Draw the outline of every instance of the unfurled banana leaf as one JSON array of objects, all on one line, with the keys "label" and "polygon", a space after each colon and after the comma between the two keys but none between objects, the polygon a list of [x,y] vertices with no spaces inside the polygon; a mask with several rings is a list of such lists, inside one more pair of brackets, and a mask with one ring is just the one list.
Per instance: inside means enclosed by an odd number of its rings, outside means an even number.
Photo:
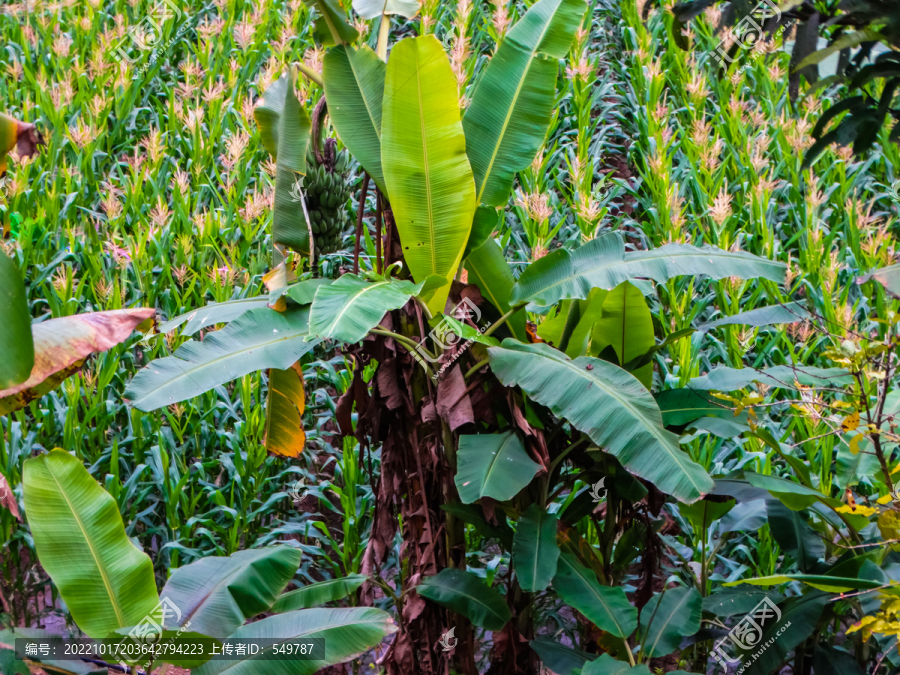
[{"label": "unfurled banana leaf", "polygon": [[[368,173],[382,192],[387,195],[381,158],[382,107],[387,65],[367,46],[361,46],[358,50],[348,46],[339,46],[328,51],[323,62],[323,79],[328,111],[338,135],[351,153]],[[416,9],[419,4],[412,2]]]},{"label": "unfurled banana leaf", "polygon": [[268,307],[270,295],[266,294],[247,298],[243,298],[219,303],[213,303],[199,309],[175,317],[159,325],[157,330],[159,334],[169,333],[184,324],[181,336],[189,336],[204,328],[220,323],[229,323],[251,309]]},{"label": "unfurled banana leaf", "polygon": [[[488,239],[484,244],[469,253],[464,266],[468,273],[468,281],[475,284],[481,292],[483,297],[496,307],[502,315],[510,311],[509,296],[515,282],[510,266],[496,241]],[[522,311],[512,315],[506,323],[515,337],[525,343],[528,339],[526,328],[526,313]]]},{"label": "unfurled banana leaf", "polygon": [[0,389],[7,389],[24,382],[29,376],[34,366],[35,359],[30,315],[23,280],[15,264],[0,249],[0,314],[3,318],[3,330],[0,334],[0,374]]},{"label": "unfurled banana leaf", "polygon": [[298,173],[306,174],[306,153],[311,125],[309,118],[294,91],[294,74],[288,69],[266,90],[260,103],[254,110],[254,116],[259,127],[263,144],[278,164]]},{"label": "unfurled banana leaf", "polygon": [[823,575],[801,574],[794,574],[776,575],[746,579],[724,583],[723,586],[735,586],[743,584],[765,587],[784,584],[793,581],[799,581],[807,584],[819,590],[831,593],[837,593],[860,589],[874,590],[884,586],[884,582],[854,577],[842,577]]},{"label": "unfurled banana leaf", "polygon": [[649,278],[661,283],[679,275],[706,275],[717,280],[731,275],[740,278],[764,278],[778,282],[783,282],[786,265],[742,252],[728,252],[707,245],[701,248],[682,244],[671,244],[649,251],[625,252],[624,242],[619,234],[611,233],[592,240],[574,251],[559,249],[543,257],[526,268],[513,289],[510,300],[512,307],[532,303],[539,306],[550,306],[562,299],[571,298],[584,299],[592,288],[612,289],[624,281],[639,278]]},{"label": "unfurled banana leaf", "polygon": [[637,626],[637,610],[628,601],[623,588],[600,585],[594,572],[581,564],[571,552],[565,551],[559,557],[557,571],[552,583],[554,588],[562,599],[580,612],[599,628],[617,637],[627,638]]},{"label": "unfurled banana leaf", "polygon": [[296,655],[286,654],[274,655],[271,647],[267,647],[264,659],[257,657],[217,658],[192,671],[192,675],[258,675],[263,672],[269,675],[311,675],[329,666],[348,661],[364,653],[381,642],[384,636],[396,632],[397,628],[389,614],[381,610],[372,608],[316,608],[275,615],[241,627],[230,638],[235,639],[276,639],[279,645],[301,643],[305,640],[320,638],[324,641],[325,659],[298,659]]},{"label": "unfurled banana leaf", "polygon": [[480,206],[476,208],[472,228],[464,252],[464,261],[475,250],[484,245],[491,236],[495,230],[499,228],[502,215],[502,212],[490,207]]},{"label": "unfurled banana leaf", "polygon": [[351,574],[346,577],[334,579],[311,584],[284,594],[280,597],[272,608],[273,612],[277,613],[317,607],[330,602],[336,601],[348,596],[355,591],[369,578],[365,575],[357,574]]},{"label": "unfurled banana leaf", "polygon": [[523,344],[508,338],[502,345],[488,350],[493,374],[506,386],[519,386],[530,396],[585,433],[604,450],[614,455],[631,472],[655,484],[659,489],[672,495],[681,501],[692,502],[711,490],[714,483],[705,471],[680,449],[677,436],[663,428],[660,410],[649,391],[629,373],[608,362],[584,356],[573,360],[546,344]]},{"label": "unfurled banana leaf", "polygon": [[315,22],[315,37],[322,45],[329,46],[353,43],[358,39],[359,35],[358,31],[348,23],[347,11],[350,3],[345,4],[344,0],[303,0],[307,6],[314,6],[318,11],[319,15]]},{"label": "unfurled banana leaf", "polygon": [[528,592],[544,591],[557,573],[557,566],[560,550],[557,541],[557,517],[549,514],[545,509],[532,503],[519,519],[514,538],[512,551],[514,568],[521,589]]},{"label": "unfurled banana leaf", "polygon": [[296,303],[300,305],[308,305],[312,303],[316,292],[320,286],[332,284],[333,280],[325,278],[319,278],[317,279],[309,279],[286,287],[285,292]]},{"label": "unfurled banana leaf", "polygon": [[185,343],[171,356],[156,360],[138,372],[126,389],[124,398],[140,410],[149,411],[193,397],[251,372],[268,368],[287,368],[320,342],[309,336],[308,320],[309,307],[299,307],[280,312],[267,308],[250,310],[223,329],[206,335],[204,340]]},{"label": "unfurled banana leaf", "polygon": [[461,500],[464,504],[472,503],[483,497],[490,497],[498,501],[507,501],[513,497],[532,480],[541,467],[529,457],[521,441],[514,431],[498,434],[461,435],[459,439],[457,470],[455,481]]},{"label": "unfurled banana leaf", "polygon": [[230,636],[249,619],[270,609],[296,572],[302,556],[299,550],[286,546],[273,546],[267,548],[239,551],[229,557],[207,557],[175,570],[160,595],[178,607],[181,613],[180,621],[166,628],[181,627],[190,622],[190,630],[221,640]]},{"label": "unfurled banana leaf", "polygon": [[467,617],[474,625],[495,631],[500,630],[510,621],[511,613],[505,600],[496,590],[488,586],[484,580],[473,574],[459,569],[445,568],[438,574],[427,578],[415,588],[418,594]]},{"label": "unfurled banana leaf", "polygon": [[136,625],[153,612],[159,603],[151,559],[133,544],[126,534],[116,502],[90,475],[78,459],[61,450],[54,451],[28,460],[24,464],[24,500],[26,516],[41,564],[50,576],[80,629],[91,638],[104,638],[117,629]]},{"label": "unfurled banana leaf", "polygon": [[820,368],[808,366],[791,366],[785,365],[761,369],[748,368],[740,369],[725,367],[719,367],[712,370],[708,374],[691,379],[687,385],[688,389],[701,390],[736,391],[745,388],[755,381],[767,386],[795,390],[798,384],[807,387],[833,387],[851,384],[854,380],[849,371],[841,368]]},{"label": "unfurled banana leaf", "polygon": [[353,0],[353,8],[356,13],[366,20],[371,20],[383,14],[390,15],[394,14],[409,18],[415,17],[419,10],[419,3],[415,0]]},{"label": "unfurled banana leaf", "polygon": [[694,635],[699,630],[702,610],[702,598],[699,592],[693,588],[680,587],[666,590],[654,596],[642,610],[639,637],[643,653],[650,657],[666,656],[679,647],[682,638]]},{"label": "unfurled banana leaf", "polygon": [[[628,282],[624,282],[608,293],[603,300],[602,316],[592,329],[590,348],[592,354],[598,355],[608,346],[612,347],[622,366],[640,357],[655,346],[655,341],[652,316],[642,293],[634,286]],[[653,378],[653,363],[649,363],[631,372],[649,391]]]},{"label": "unfurled banana leaf", "polygon": [[306,436],[302,423],[302,416],[305,409],[305,395],[302,369],[298,363],[287,369],[271,369],[269,373],[268,394],[266,408],[266,422],[265,443],[267,451],[282,457],[299,457],[303,450],[306,440]]},{"label": "unfurled banana leaf", "polygon": [[428,305],[433,314],[443,312],[451,281],[458,269],[471,228],[476,207],[474,182],[466,151],[466,142],[460,121],[457,84],[442,45],[433,35],[403,39],[393,47],[387,69],[383,110],[382,137],[382,163],[405,259],[414,278],[420,282],[433,275],[445,278],[447,284],[431,296]]},{"label": "unfurled banana leaf", "polygon": [[703,323],[696,329],[701,332],[706,332],[720,326],[727,325],[741,325],[757,327],[780,324],[791,324],[809,318],[809,312],[796,302],[763,307],[729,316],[714,321]]},{"label": "unfurled banana leaf", "polygon": [[565,57],[586,8],[584,0],[540,0],[530,8],[505,36],[478,83],[463,121],[466,139],[466,148],[475,178],[477,203],[492,206],[501,206],[507,203],[515,174],[530,165],[544,140],[556,98],[555,89],[558,70],[558,60]]},{"label": "unfurled banana leaf", "polygon": [[414,295],[418,294],[422,287],[421,283],[417,285],[407,281],[389,280],[374,282],[368,282],[353,274],[346,274],[334,283],[318,289],[312,303],[310,317],[310,333],[321,338],[331,338],[350,343],[358,342],[383,319],[386,312],[402,307]]},{"label": "unfurled banana leaf", "polygon": [[[31,325],[31,336],[33,340],[35,355],[34,367],[26,381],[0,392],[0,415],[19,409],[54,389],[83,365],[85,358],[94,353],[108,350],[128,339],[137,326],[149,320],[155,312],[151,307],[88,313],[52,319]],[[5,356],[0,356],[1,362]]]},{"label": "unfurled banana leaf", "polygon": [[305,197],[298,183],[301,179],[297,173],[279,162],[276,167],[276,174],[273,211],[272,234],[274,243],[283,246],[288,247],[304,255],[310,255],[309,234],[309,226],[302,201]]},{"label": "unfurled banana leaf", "polygon": [[591,662],[586,664],[582,670],[581,675],[654,675],[647,665],[639,664],[632,667],[628,662],[616,660],[608,654],[601,654],[599,658]]}]

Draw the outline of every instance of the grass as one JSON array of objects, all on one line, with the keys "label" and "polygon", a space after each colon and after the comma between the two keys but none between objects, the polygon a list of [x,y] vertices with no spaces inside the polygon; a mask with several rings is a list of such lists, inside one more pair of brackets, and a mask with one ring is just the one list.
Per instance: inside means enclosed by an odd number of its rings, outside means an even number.
[{"label": "grass", "polygon": [[[803,300],[829,327],[831,336],[802,325],[753,329],[730,326],[672,344],[657,359],[656,386],[678,387],[715,365],[800,363],[829,365],[822,352],[855,331],[877,330],[872,320],[892,307],[880,287],[852,283],[860,274],[893,261],[899,205],[888,190],[900,173],[900,151],[883,137],[869,157],[831,148],[806,171],[800,168],[817,116],[839,97],[829,88],[791,105],[787,91],[788,54],[779,51],[755,58],[737,78],[719,77],[710,60],[717,41],[707,20],[699,21],[687,52],[673,46],[670,14],[653,6],[645,24],[632,0],[620,4],[596,3],[561,71],[557,111],[542,151],[518,183],[499,234],[512,263],[534,259],[559,246],[576,245],[612,228],[622,231],[631,247],[649,248],[676,241],[740,249],[790,263],[789,293],[767,282],[673,280],[650,301],[659,338],[723,311],[731,314],[791,298]],[[118,2],[7,4],[0,20],[4,41],[0,103],[7,113],[38,124],[48,143],[33,160],[11,162],[2,211],[5,249],[26,273],[31,311],[36,319],[131,306],[155,306],[167,319],[213,302],[258,295],[270,265],[273,170],[251,110],[285,64],[300,61],[319,69],[322,52],[314,47],[309,10],[298,0],[192,2],[166,29],[166,39],[184,33],[134,80],[115,63],[113,45],[152,8],[151,2]],[[297,462],[267,457],[263,445],[266,380],[259,373],[154,414],[130,410],[121,399],[125,385],[141,366],[176,349],[187,337],[154,337],[101,353],[56,391],[0,422],[0,469],[14,487],[21,483],[22,462],[36,450],[62,447],[75,453],[118,501],[130,534],[156,556],[161,583],[171,569],[202,555],[225,555],[287,536],[298,538],[306,555],[299,575],[311,581],[323,565],[335,576],[358,571],[374,503],[368,468],[379,461],[353,446],[332,447],[334,401],[350,385],[342,358],[319,350],[304,367],[310,401],[306,419],[311,451]],[[432,32],[451,46],[453,65],[464,97],[498,37],[524,8],[434,2],[396,34]],[[810,469],[822,491],[846,487],[854,476],[832,470],[834,458],[847,457],[847,444],[835,435],[811,442],[834,426],[834,418],[781,407],[766,419],[772,430]],[[755,438],[734,441],[703,435],[690,443],[692,456],[714,474],[745,466],[764,474],[784,470],[776,452]],[[48,580],[27,573],[34,559],[24,528],[0,512],[0,540],[5,552],[0,585],[5,595],[33,596]],[[735,534],[720,554],[727,579],[776,571],[778,547],[764,526],[759,534]],[[325,518],[296,511],[287,493],[299,476],[317,488]],[[474,561],[491,577],[501,562],[469,532]],[[347,252],[327,257],[322,273],[332,277],[351,264]],[[45,606],[23,604],[25,616],[13,614],[12,622],[30,622]],[[300,91],[310,109],[321,93],[304,80]],[[696,540],[690,542],[695,561],[706,554]],[[367,235],[363,265],[375,249]],[[377,22],[367,36],[374,44]]]}]

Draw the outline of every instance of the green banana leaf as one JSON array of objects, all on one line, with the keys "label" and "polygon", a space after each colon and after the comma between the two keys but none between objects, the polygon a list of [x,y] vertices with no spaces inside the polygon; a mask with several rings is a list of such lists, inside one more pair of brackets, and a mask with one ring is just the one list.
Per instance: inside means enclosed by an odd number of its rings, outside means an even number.
[{"label": "green banana leaf", "polygon": [[353,8],[356,13],[366,20],[371,20],[383,14],[390,15],[394,14],[409,18],[415,17],[419,10],[419,3],[415,0],[353,0]]},{"label": "green banana leaf", "polygon": [[21,408],[52,390],[81,368],[86,358],[94,353],[106,351],[127,340],[136,328],[152,317],[156,311],[152,308],[135,308],[79,314],[52,319],[32,324],[30,328],[34,347],[35,361],[29,377],[23,382],[8,389],[0,390],[0,416]]},{"label": "green banana leaf", "polygon": [[550,515],[544,508],[532,503],[519,519],[514,537],[512,553],[514,567],[519,585],[524,591],[533,592],[546,590],[556,573],[560,551],[557,541],[557,517]]},{"label": "green banana leaf", "polygon": [[322,278],[310,279],[285,287],[285,292],[293,301],[300,305],[308,305],[312,303],[319,287],[325,285],[330,285],[333,281],[332,279]]},{"label": "green banana leaf", "polygon": [[592,240],[572,252],[565,249],[559,249],[534,262],[525,269],[512,291],[510,302],[511,306],[520,306],[530,303],[545,307],[567,298],[585,299],[592,288],[612,289],[624,281],[644,277],[660,282],[682,275],[706,275],[714,279],[732,276],[743,278],[763,278],[783,283],[786,264],[761,258],[745,252],[728,252],[711,246],[697,247],[680,244],[669,244],[650,251],[625,252],[624,241],[618,233],[613,232]]},{"label": "green banana leaf", "polygon": [[455,482],[461,501],[465,504],[473,503],[482,497],[490,497],[498,501],[507,501],[513,497],[532,480],[541,467],[530,458],[517,434],[513,430],[498,434],[460,435],[459,440],[457,467]]},{"label": "green banana leaf", "polygon": [[[704,417],[718,417],[726,419],[735,419],[734,411],[725,403],[706,393],[687,388],[682,388],[658,392],[654,396],[662,414],[664,426],[682,426]],[[744,417],[738,416],[737,421],[744,421]]]},{"label": "green banana leaf", "polygon": [[502,345],[488,350],[492,371],[505,386],[519,386],[536,401],[550,408],[555,415],[567,420],[577,429],[586,433],[600,447],[616,457],[631,472],[655,484],[659,489],[672,495],[681,501],[694,502],[713,488],[713,481],[704,470],[679,448],[677,435],[664,429],[660,412],[652,396],[637,379],[617,366],[592,357],[582,357],[572,360],[546,344],[523,344],[507,338]]},{"label": "green banana leaf", "polygon": [[161,598],[167,598],[181,610],[181,619],[173,627],[182,627],[189,621],[191,630],[213,638],[224,639],[230,636],[249,619],[270,609],[296,572],[302,556],[299,550],[286,546],[273,546],[267,548],[239,551],[229,557],[207,557],[175,570],[161,593]]},{"label": "green banana leaf", "polygon": [[642,610],[639,635],[643,653],[650,657],[664,656],[669,654],[678,648],[682,638],[693,635],[699,631],[702,611],[702,597],[695,588],[678,587],[656,594]]},{"label": "green banana leaf", "polygon": [[858,589],[867,590],[872,590],[883,587],[885,582],[853,577],[852,578],[824,575],[802,574],[784,574],[759,577],[724,583],[723,586],[736,586],[742,584],[765,587],[787,583],[791,581],[799,581],[819,590],[830,593],[840,593]]},{"label": "green banana leaf", "polygon": [[433,294],[427,303],[433,315],[444,310],[450,284],[458,269],[471,229],[476,206],[474,181],[466,152],[466,142],[460,121],[457,84],[442,45],[433,35],[402,39],[393,47],[387,69],[383,109],[382,136],[382,161],[394,216],[407,264],[415,280],[422,282],[432,274],[444,278],[447,283]]},{"label": "green banana leaf", "polygon": [[706,332],[720,326],[727,325],[742,325],[757,327],[780,324],[791,324],[809,318],[810,313],[797,302],[789,303],[763,307],[729,316],[714,321],[703,323],[696,329],[700,332]]},{"label": "green banana leaf", "polygon": [[304,0],[305,5],[318,9],[318,16],[315,21],[315,39],[324,46],[330,46],[346,44],[355,42],[359,36],[358,31],[348,23],[347,9],[344,5],[343,0]]},{"label": "green banana leaf", "polygon": [[[624,282],[608,293],[603,301],[601,319],[594,325],[591,335],[590,349],[592,354],[600,354],[606,346],[611,346],[619,360],[619,364],[623,366],[631,361],[640,357],[655,346],[655,340],[652,317],[643,295],[637,288],[628,282]],[[653,378],[653,364],[649,363],[630,373],[635,377],[650,391]]]},{"label": "green banana leaf", "polygon": [[126,389],[124,398],[140,410],[149,411],[196,396],[248,373],[269,368],[288,368],[320,341],[310,338],[308,326],[309,307],[299,307],[280,312],[267,308],[252,309],[221,330],[208,334],[203,341],[186,342],[171,356],[156,360],[138,372]]},{"label": "green banana leaf", "polygon": [[299,364],[295,364],[289,369],[270,369],[266,410],[266,421],[265,442],[267,451],[282,457],[299,457],[303,450],[306,442],[306,436],[302,423],[302,416],[305,409],[305,393],[303,383],[303,374]]},{"label": "green banana leaf", "polygon": [[[506,314],[510,309],[508,299],[515,282],[509,263],[505,259],[498,243],[492,239],[487,239],[484,244],[469,253],[466,258],[464,266],[468,273],[468,281],[476,285],[484,297],[502,314]],[[528,342],[525,312],[516,312],[506,321],[514,337],[523,342]]]},{"label": "green banana leaf", "polygon": [[34,365],[35,358],[30,315],[23,281],[16,265],[0,250],[0,314],[3,318],[4,328],[0,336],[0,353],[4,354],[0,362],[0,390],[4,390],[25,382],[28,378]]},{"label": "green banana leaf", "polygon": [[637,610],[629,603],[623,588],[606,586],[600,584],[594,572],[581,564],[571,552],[563,551],[559,558],[557,572],[552,581],[554,588],[559,596],[602,630],[606,631],[619,638],[626,638],[636,629],[638,622]]},{"label": "green banana leaf", "polygon": [[298,185],[299,175],[279,162],[276,166],[276,173],[272,228],[273,243],[288,247],[304,255],[310,255],[309,236],[309,226],[301,199],[305,199],[302,195],[302,190]]},{"label": "green banana leaf", "polygon": [[559,60],[565,57],[587,6],[583,0],[538,0],[504,37],[480,79],[463,120],[467,152],[475,179],[476,203],[500,207],[507,203],[515,175],[530,164],[544,141],[556,99],[555,91]]},{"label": "green banana leaf", "polygon": [[322,75],[328,111],[338,135],[349,151],[359,162],[383,193],[387,195],[381,158],[382,107],[387,66],[367,45],[357,48],[339,46],[329,50],[324,59]]},{"label": "green banana leaf", "polygon": [[857,284],[861,284],[873,279],[879,283],[890,293],[895,296],[900,296],[900,263],[886,267],[877,269],[857,279]]},{"label": "green banana leaf", "polygon": [[776,499],[768,499],[766,504],[769,527],[773,537],[784,552],[789,553],[797,563],[801,572],[808,573],[815,569],[819,560],[825,556],[825,543],[814,529],[808,524],[809,514],[793,510]]},{"label": "green banana leaf", "polygon": [[488,586],[483,579],[469,572],[453,568],[445,568],[438,574],[427,578],[415,588],[418,594],[467,617],[474,625],[494,631],[500,630],[511,620],[511,612],[506,602],[498,591]]},{"label": "green banana leaf", "polygon": [[40,563],[50,576],[80,629],[91,638],[104,638],[117,629],[136,625],[153,613],[159,602],[151,559],[133,544],[126,534],[116,502],[91,476],[79,460],[59,449],[25,461],[23,475],[25,512]]},{"label": "green banana leaf", "polygon": [[353,274],[346,274],[332,284],[320,287],[316,292],[310,311],[310,332],[318,337],[335,339],[350,343],[356,343],[363,339],[369,331],[377,326],[387,312],[401,307],[422,290],[422,283],[416,285],[409,281],[391,279],[375,282],[369,282]]},{"label": "green banana leaf", "polygon": [[582,671],[581,675],[653,675],[647,665],[641,664],[632,667],[628,662],[618,661],[608,654],[602,654],[598,659],[585,665]]},{"label": "green banana leaf", "polygon": [[719,367],[712,370],[708,374],[690,379],[686,388],[699,390],[735,391],[745,388],[755,381],[771,387],[795,390],[798,382],[801,386],[818,387],[832,387],[852,384],[854,380],[849,371],[841,368],[820,368],[802,365],[796,366],[783,365],[764,369]]},{"label": "green banana leaf", "polygon": [[191,311],[173,318],[159,325],[156,331],[160,334],[169,333],[184,324],[181,336],[190,336],[202,329],[220,323],[229,323],[251,309],[268,307],[271,297],[267,294],[217,303],[212,303],[199,309]]},{"label": "green banana leaf", "polygon": [[192,675],[260,675],[311,675],[329,666],[348,661],[364,653],[381,642],[384,636],[396,632],[397,628],[389,614],[381,610],[372,608],[317,608],[278,614],[241,627],[230,638],[235,639],[278,639],[280,644],[299,643],[305,640],[320,638],[324,640],[325,659],[300,659],[290,655],[275,656],[267,652],[265,660],[255,657],[231,659],[219,657],[192,671]]},{"label": "green banana leaf", "polygon": [[326,603],[336,601],[348,596],[354,592],[369,578],[365,575],[357,574],[351,574],[346,577],[339,578],[311,584],[284,594],[280,596],[272,608],[272,612],[279,613],[321,606]]},{"label": "green banana leaf", "polygon": [[279,165],[301,174],[306,174],[306,152],[310,137],[311,123],[305,110],[298,100],[294,91],[294,73],[288,68],[264,93],[262,101],[254,110],[254,116],[259,127],[263,144]]}]

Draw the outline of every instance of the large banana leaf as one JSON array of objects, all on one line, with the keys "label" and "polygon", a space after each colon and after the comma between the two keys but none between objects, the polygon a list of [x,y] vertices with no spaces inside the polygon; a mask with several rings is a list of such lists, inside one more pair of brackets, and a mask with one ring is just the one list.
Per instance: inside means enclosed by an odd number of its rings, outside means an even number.
[{"label": "large banana leaf", "polygon": [[[464,266],[468,273],[468,280],[479,288],[483,296],[503,314],[509,311],[509,295],[515,283],[509,264],[503,255],[499,245],[494,239],[488,239],[484,244],[468,254]],[[528,340],[526,329],[526,316],[524,311],[512,315],[506,323],[515,337],[524,343]]]},{"label": "large banana leaf", "polygon": [[305,445],[306,435],[302,425],[302,416],[305,409],[305,395],[302,369],[298,363],[287,369],[271,369],[269,373],[268,395],[266,409],[266,426],[265,441],[267,451],[282,457],[299,457]]},{"label": "large banana leaf", "polygon": [[239,551],[229,557],[207,557],[175,570],[162,591],[161,598],[168,598],[181,612],[181,618],[174,626],[182,627],[189,621],[191,630],[213,638],[223,639],[230,636],[249,619],[270,609],[296,572],[302,556],[299,550],[286,546],[273,546],[268,548]]},{"label": "large banana leaf", "polygon": [[422,287],[421,283],[417,285],[407,281],[389,280],[368,282],[353,274],[345,274],[336,282],[318,289],[312,303],[310,317],[310,333],[322,338],[333,338],[349,343],[357,343],[383,319],[386,312],[402,307],[414,295],[418,294]]},{"label": "large banana leaf", "polygon": [[353,9],[363,18],[367,20],[373,19],[383,14],[389,15],[394,14],[400,15],[406,18],[412,18],[419,12],[419,3],[415,0],[353,0]]},{"label": "large banana leaf", "polygon": [[414,278],[421,282],[432,274],[445,278],[448,284],[430,298],[428,305],[433,313],[443,312],[451,279],[457,272],[471,228],[476,206],[474,182],[466,151],[466,142],[460,121],[457,84],[442,45],[433,35],[403,39],[393,47],[387,69],[383,110],[382,139],[382,163],[405,259]]},{"label": "large banana leaf", "polygon": [[585,665],[581,672],[581,675],[653,675],[652,671],[645,664],[640,664],[633,667],[627,662],[617,660],[608,654],[601,654],[599,658]]},{"label": "large banana leaf", "polygon": [[[154,308],[136,308],[79,314],[45,321],[31,325],[31,337],[33,341],[35,354],[34,366],[27,380],[8,389],[0,391],[0,415],[16,410],[39,398],[59,385],[82,366],[85,358],[94,353],[108,350],[128,339],[137,327],[155,314]],[[6,357],[2,354],[0,362]]]},{"label": "large banana leaf", "polygon": [[778,282],[783,282],[786,264],[761,258],[745,252],[729,252],[710,246],[698,247],[672,243],[650,251],[625,252],[624,242],[618,233],[610,233],[594,239],[572,252],[561,248],[538,260],[525,269],[511,293],[510,304],[517,307],[531,302],[539,306],[549,306],[565,298],[585,299],[592,288],[612,289],[624,281],[637,278],[649,278],[661,283],[678,275],[707,275],[714,279],[732,276],[743,278],[761,277]]},{"label": "large banana leaf", "polygon": [[348,23],[347,11],[342,0],[303,0],[307,6],[315,6],[319,13],[319,17],[315,20],[315,37],[321,44],[328,46],[346,44],[355,42],[359,36],[358,31]]},{"label": "large banana leaf", "polygon": [[809,312],[796,302],[762,307],[722,318],[714,321],[706,322],[698,326],[697,331],[707,332],[717,327],[725,325],[743,325],[757,327],[778,324],[790,324],[806,319],[810,316]]},{"label": "large banana leaf", "polygon": [[267,294],[217,303],[212,303],[201,308],[175,317],[159,325],[158,332],[162,334],[170,332],[184,324],[181,336],[190,336],[202,329],[218,323],[229,323],[251,309],[268,307],[270,296]]},{"label": "large banana leaf", "polygon": [[663,428],[661,414],[650,392],[630,374],[613,364],[592,357],[582,357],[572,360],[546,344],[523,344],[507,338],[501,346],[488,349],[492,371],[505,386],[519,386],[530,396],[585,433],[602,448],[615,456],[631,472],[654,483],[658,488],[682,501],[692,502],[711,490],[714,483],[705,471],[680,449],[677,436]]},{"label": "large banana leaf", "polygon": [[4,325],[0,337],[0,354],[4,354],[0,361],[0,389],[6,389],[22,383],[28,378],[34,365],[35,356],[32,336],[31,319],[22,278],[15,264],[0,249],[0,314],[3,318]]},{"label": "large banana leaf", "polygon": [[339,46],[328,51],[323,62],[323,78],[328,110],[337,133],[350,152],[368,173],[382,192],[386,193],[381,157],[382,108],[387,65],[367,46],[356,48]]},{"label": "large banana leaf", "polygon": [[483,497],[490,497],[498,501],[507,501],[513,497],[532,480],[541,467],[529,457],[522,442],[513,430],[498,434],[463,435],[459,438],[457,469],[455,481],[461,500],[464,504],[472,503]]},{"label": "large banana leaf", "polygon": [[230,638],[235,639],[276,639],[279,644],[300,643],[306,640],[319,638],[324,640],[325,659],[302,660],[290,655],[273,655],[269,647],[264,660],[259,657],[217,658],[192,671],[193,675],[218,675],[223,672],[229,675],[311,675],[329,666],[353,659],[380,643],[385,636],[398,630],[388,613],[372,608],[316,608],[275,615],[241,627]]},{"label": "large banana leaf", "polygon": [[534,592],[545,590],[557,572],[557,565],[560,552],[557,542],[557,517],[550,515],[544,508],[532,503],[518,521],[513,543],[513,562],[519,584],[523,591]]},{"label": "large banana leaf", "polygon": [[153,612],[159,602],[151,559],[133,544],[126,534],[116,501],[93,479],[78,459],[59,449],[25,461],[23,478],[25,512],[40,563],[50,576],[77,624],[86,635],[101,639],[117,629],[136,625]]},{"label": "large banana leaf", "polygon": [[[592,354],[598,354],[611,345],[622,366],[640,357],[655,346],[655,341],[652,317],[643,295],[637,288],[628,282],[624,282],[608,293],[603,300],[601,319],[595,324],[592,333],[590,348]],[[649,390],[651,388],[653,376],[653,363],[648,363],[631,373]]]},{"label": "large banana leaf", "polygon": [[795,366],[783,365],[764,369],[719,367],[712,370],[708,374],[691,379],[686,388],[697,390],[737,391],[746,387],[755,381],[769,386],[786,389],[797,389],[797,384],[808,387],[831,387],[848,385],[854,381],[853,377],[847,370],[839,368],[820,368],[809,366]]},{"label": "large banana leaf", "polygon": [[488,586],[484,580],[473,574],[459,569],[445,568],[438,574],[427,578],[415,588],[418,594],[467,617],[475,625],[494,631],[501,630],[511,618],[511,612],[505,600],[496,590]]},{"label": "large banana leaf", "polygon": [[252,309],[221,330],[208,334],[203,341],[192,341],[184,344],[171,356],[156,360],[138,372],[126,389],[124,398],[140,410],[148,411],[196,396],[222,384],[254,371],[269,368],[287,368],[320,342],[309,337],[308,321],[309,307],[291,308],[283,313],[267,308]]},{"label": "large banana leaf", "polygon": [[571,552],[565,551],[559,557],[557,573],[553,579],[553,587],[562,599],[580,612],[601,629],[617,637],[627,638],[637,626],[637,610],[629,603],[622,587],[603,586],[599,582],[594,572],[581,564]]},{"label": "large banana leaf", "polygon": [[259,127],[263,144],[278,164],[298,173],[306,174],[306,152],[310,137],[311,123],[305,110],[298,100],[294,91],[294,74],[288,69],[266,90],[260,103],[254,110],[254,116]]},{"label": "large banana leaf", "polygon": [[538,0],[506,35],[478,83],[463,121],[467,151],[475,179],[477,203],[500,207],[507,203],[515,174],[530,164],[544,140],[555,101],[555,88],[558,70],[558,60],[565,57],[586,8],[584,0]]},{"label": "large banana leaf", "polygon": [[309,226],[300,200],[305,198],[296,186],[300,175],[279,162],[276,166],[276,176],[274,198],[272,233],[274,243],[288,247],[304,255],[309,255],[310,251],[309,240]]},{"label": "large banana leaf", "polygon": [[311,584],[284,594],[279,598],[272,608],[273,612],[278,613],[315,607],[344,598],[354,592],[367,580],[367,576],[359,574],[352,574],[344,577]]},{"label": "large banana leaf", "polygon": [[697,590],[693,588],[680,587],[668,590],[654,596],[642,610],[641,615],[640,641],[644,654],[651,657],[667,655],[679,647],[682,638],[693,635],[699,630],[702,608],[702,598]]}]

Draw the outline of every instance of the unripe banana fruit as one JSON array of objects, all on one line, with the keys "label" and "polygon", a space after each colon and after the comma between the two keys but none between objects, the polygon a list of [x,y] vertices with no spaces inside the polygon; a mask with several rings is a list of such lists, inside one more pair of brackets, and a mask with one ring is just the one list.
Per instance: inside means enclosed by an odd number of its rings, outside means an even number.
[{"label": "unripe banana fruit", "polygon": [[351,190],[346,173],[349,167],[350,159],[346,149],[335,154],[326,152],[324,156],[333,158],[333,169],[318,163],[310,145],[307,150],[307,174],[304,181],[309,217],[317,254],[326,254],[335,252],[341,249],[344,231],[349,227],[349,218],[345,207],[351,195]]}]

